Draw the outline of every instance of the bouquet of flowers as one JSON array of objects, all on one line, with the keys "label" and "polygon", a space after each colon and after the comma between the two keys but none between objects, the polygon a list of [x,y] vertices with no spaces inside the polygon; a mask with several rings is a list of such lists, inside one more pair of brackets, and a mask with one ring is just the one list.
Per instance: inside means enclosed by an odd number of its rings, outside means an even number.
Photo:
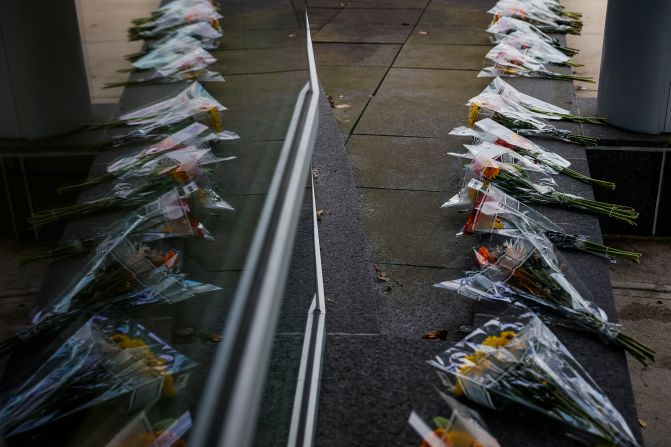
[{"label": "bouquet of flowers", "polygon": [[188,299],[202,293],[219,290],[219,287],[186,279],[186,275],[182,273],[182,254],[175,249],[152,246],[135,240],[130,235],[135,227],[129,226],[124,233],[112,235],[104,239],[90,255],[82,269],[63,290],[56,292],[51,300],[35,312],[31,320],[33,333],[59,326],[65,321],[84,310],[98,309],[110,304],[118,303],[131,307],[154,303],[174,303]]},{"label": "bouquet of flowers", "polygon": [[493,319],[471,333],[462,341],[428,362],[441,371],[444,382],[456,396],[465,395],[469,400],[490,408],[499,410],[521,408],[538,413],[554,421],[567,431],[568,435],[589,445],[604,444],[623,447],[639,447],[639,444],[621,415],[599,387],[553,333],[531,312],[518,317],[500,318]]},{"label": "bouquet of flowers", "polygon": [[432,423],[437,428],[431,429],[430,425],[417,412],[413,411],[410,416],[408,422],[415,431],[421,436],[423,441],[421,447],[501,447],[498,442],[487,430],[478,413],[470,409],[453,398],[439,391],[442,400],[450,413],[450,417],[438,416],[432,417]]},{"label": "bouquet of flowers", "polygon": [[571,12],[566,11],[562,6],[555,2],[548,2],[541,0],[500,0],[487,12],[497,17],[513,17],[530,23],[535,25],[541,30],[548,33],[553,33],[572,34],[579,35],[582,29],[582,24],[579,13]]},{"label": "bouquet of flowers", "polygon": [[136,19],[133,26],[129,29],[129,40],[152,39],[162,37],[180,27],[198,22],[205,22],[216,28],[220,28],[218,22],[223,16],[218,12],[216,7],[210,1],[176,1],[168,3],[159,9],[152,18]]},{"label": "bouquet of flowers", "polygon": [[539,117],[547,118],[546,114],[540,112],[532,111],[501,94],[486,91],[470,99],[466,105],[470,106],[468,123],[470,128],[478,118],[484,118],[483,112],[489,115],[488,117],[521,135],[546,137],[587,146],[594,146],[598,144],[597,139],[580,135],[564,129],[560,129],[546,122]]},{"label": "bouquet of flowers", "polygon": [[152,74],[144,78],[128,81],[105,84],[104,88],[112,88],[121,86],[168,82],[196,81],[203,82],[223,82],[224,78],[218,73],[206,69],[217,60],[208,52],[202,48],[198,47],[178,56],[177,58],[161,66],[157,66]]},{"label": "bouquet of flowers", "polygon": [[554,120],[563,120],[595,124],[603,124],[606,120],[600,117],[582,116],[573,114],[569,111],[528,95],[521,92],[499,77],[497,77],[481,92],[484,94],[498,94],[526,109],[534,116],[541,119]]},{"label": "bouquet of flowers", "polygon": [[[227,109],[217,101],[198,83],[194,82],[175,96],[141,108],[123,115],[116,121],[103,123],[95,123],[90,126],[91,129],[124,126],[132,126],[133,130],[125,134],[113,137],[112,144],[122,144],[131,140],[152,138],[165,135],[157,131],[169,132],[178,130],[179,125],[188,120],[207,123],[222,139],[234,139],[239,138],[235,133],[223,131],[221,113]],[[105,144],[108,142],[99,142],[95,144]]]},{"label": "bouquet of flowers", "polygon": [[507,35],[513,33],[521,34],[529,36],[532,35],[536,38],[538,38],[558,49],[565,54],[569,56],[575,56],[580,50],[564,46],[559,40],[552,37],[541,30],[537,27],[527,22],[509,16],[505,17],[497,16],[492,24],[488,27],[487,32],[493,35],[492,39],[494,43],[499,43]]},{"label": "bouquet of flowers", "polygon": [[149,406],[162,396],[170,397],[187,386],[190,373],[196,364],[138,323],[119,315],[110,308],[90,318],[75,332],[5,400],[0,413],[0,426],[4,435],[9,437],[29,431],[74,413],[105,403],[113,402],[130,413]]},{"label": "bouquet of flowers", "polygon": [[225,160],[212,156],[210,149],[200,149],[190,146],[160,155],[133,170],[128,170],[119,176],[121,181],[116,183],[108,193],[94,199],[63,207],[38,211],[31,216],[29,222],[36,227],[66,219],[70,219],[105,211],[136,206],[174,188],[184,188],[182,194],[187,195],[197,191],[201,202],[207,208],[233,210],[232,206],[223,200],[211,187],[206,170],[207,166]]},{"label": "bouquet of flowers", "polygon": [[534,182],[528,173],[533,171],[525,169],[525,164],[515,163],[515,159],[509,157],[508,161],[485,157],[492,152],[484,152],[478,157],[474,158],[467,170],[461,190],[447,202],[442,207],[458,206],[472,203],[468,196],[468,184],[473,177],[487,185],[492,184],[509,195],[523,202],[533,202],[560,205],[593,213],[605,215],[627,223],[635,226],[634,220],[638,217],[638,213],[632,208],[628,206],[606,203],[563,192],[558,191],[545,179],[541,179],[539,183]]},{"label": "bouquet of flowers", "polygon": [[589,291],[582,285],[577,276],[565,262],[561,263],[550,241],[543,234],[527,232],[523,234],[519,231],[517,235],[493,233],[475,252],[476,260],[482,271],[472,273],[461,279],[439,283],[436,287],[449,289],[469,298],[511,303],[528,307],[556,322],[596,333],[608,342],[621,347],[631,354],[644,365],[654,360],[654,351],[621,332],[620,325],[609,322],[605,312],[588,299]]},{"label": "bouquet of flowers", "polygon": [[490,67],[486,67],[479,72],[478,77],[491,77],[502,76],[525,77],[536,77],[560,80],[573,80],[591,83],[595,82],[592,78],[579,76],[571,74],[564,74],[548,70],[545,66],[534,57],[525,51],[522,51],[509,44],[504,41],[498,44],[488,52],[485,57],[494,64]]},{"label": "bouquet of flowers", "polygon": [[[119,177],[126,173],[142,166],[146,163],[165,153],[188,146],[203,147],[209,142],[221,140],[222,136],[212,133],[208,127],[200,123],[195,122],[167,137],[155,144],[151,145],[137,153],[123,157],[110,164],[107,168],[106,173],[89,179],[84,182],[61,187],[57,189],[59,194],[66,192],[87,188],[104,183]],[[237,138],[237,135],[231,135],[230,138],[224,135],[224,139],[232,139]],[[226,161],[236,158],[234,157],[228,157],[221,160]]]},{"label": "bouquet of flowers", "polygon": [[[570,57],[561,51],[534,34],[528,34],[515,31],[502,37],[497,45],[505,44],[518,50],[531,57],[540,63],[545,64],[561,65],[575,67],[579,67],[583,65],[570,62]],[[492,51],[497,51],[495,46]]]},{"label": "bouquet of flowers", "polygon": [[538,163],[542,164],[555,171],[585,183],[614,190],[616,185],[612,182],[592,178],[570,168],[570,162],[557,154],[546,150],[534,143],[489,118],[486,118],[473,123],[473,128],[461,127],[452,130],[449,135],[468,136],[473,137],[476,143],[483,142],[488,142],[511,149],[523,156],[532,159]]},{"label": "bouquet of flowers", "polygon": [[182,238],[199,238],[212,240],[213,238],[205,226],[193,215],[189,199],[195,191],[191,191],[185,196],[181,196],[176,189],[166,193],[153,202],[135,210],[127,216],[116,222],[96,236],[88,238],[71,241],[55,249],[42,253],[17,258],[21,266],[39,260],[56,260],[87,252],[108,235],[119,234],[125,234],[127,228],[132,226],[133,230],[128,234],[133,240],[144,243],[162,239],[177,237]]},{"label": "bouquet of flowers", "polygon": [[178,37],[171,37],[159,44],[149,49],[149,51],[140,57],[132,61],[132,69],[121,71],[132,71],[155,70],[173,62],[179,59],[183,55],[188,53],[194,50],[203,48],[201,42],[194,38],[189,36],[182,36]]},{"label": "bouquet of flowers", "polygon": [[573,234],[567,234],[562,228],[534,209],[520,202],[492,185],[485,186],[477,180],[473,179],[468,183],[469,198],[473,198],[473,208],[463,228],[463,234],[498,234],[519,237],[526,234],[544,234],[557,248],[573,249],[605,256],[611,259],[617,257],[629,260],[636,263],[640,262],[641,254],[606,246],[590,240],[588,236]]}]

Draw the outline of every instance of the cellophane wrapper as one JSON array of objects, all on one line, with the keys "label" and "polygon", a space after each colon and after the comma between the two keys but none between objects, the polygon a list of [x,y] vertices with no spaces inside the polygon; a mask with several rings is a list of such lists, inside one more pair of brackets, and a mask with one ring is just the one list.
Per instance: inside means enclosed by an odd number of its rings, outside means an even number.
[{"label": "cellophane wrapper", "polygon": [[534,34],[530,35],[518,32],[513,32],[500,39],[499,45],[504,44],[517,49],[526,55],[531,57],[537,61],[543,64],[566,65],[572,58]]},{"label": "cellophane wrapper", "polygon": [[529,23],[510,16],[505,16],[500,18],[489,26],[486,31],[492,34],[494,43],[499,43],[507,35],[516,32],[528,35],[534,35],[551,45],[558,45],[559,42],[537,27]]},{"label": "cellophane wrapper", "polygon": [[[470,298],[504,302],[529,307],[540,312],[551,321],[567,326],[595,332],[611,343],[615,341],[622,327],[618,324],[609,322],[606,313],[593,303],[591,294],[577,274],[561,256],[544,234],[520,229],[489,234],[475,251],[475,257],[482,270],[469,273],[466,277],[437,284],[436,287],[448,289]],[[483,252],[482,248],[486,249],[485,253],[489,253],[489,258]]]},{"label": "cellophane wrapper", "polygon": [[197,22],[195,23],[180,27],[169,33],[164,37],[154,42],[150,41],[147,44],[150,49],[159,47],[172,39],[181,39],[187,37],[197,39],[201,44],[203,48],[210,49],[218,48],[218,43],[223,35],[220,30],[214,27],[209,22]]},{"label": "cellophane wrapper", "polygon": [[422,447],[500,447],[499,443],[488,431],[478,413],[444,393],[437,391],[443,403],[440,407],[442,414],[428,414],[424,411],[413,411],[407,421],[422,439]]},{"label": "cellophane wrapper", "polygon": [[133,61],[132,65],[137,69],[142,70],[157,69],[172,63],[177,60],[183,55],[197,49],[202,48],[202,43],[195,38],[188,36],[178,36],[172,37],[150,49],[148,52],[141,57]]},{"label": "cellophane wrapper", "polygon": [[119,119],[131,126],[137,126],[127,137],[142,137],[150,134],[157,129],[176,124],[190,118],[194,118],[212,111],[222,112],[228,109],[217,101],[198,83],[194,82],[187,87],[177,95],[122,115]]},{"label": "cellophane wrapper", "polygon": [[624,419],[596,383],[566,348],[535,314],[529,312],[519,316],[494,318],[472,332],[463,340],[428,362],[441,371],[445,385],[458,394],[464,394],[469,400],[493,409],[502,410],[511,405],[539,413],[557,422],[566,430],[566,434],[589,445],[604,443],[626,447],[638,447],[638,443]]},{"label": "cellophane wrapper", "polygon": [[0,411],[0,423],[5,434],[10,436],[30,430],[68,415],[121,397],[126,396],[122,403],[127,411],[135,411],[153,403],[162,396],[171,396],[187,386],[190,371],[197,365],[140,324],[123,316],[110,307],[90,318],[44,361],[31,376],[12,392]]},{"label": "cellophane wrapper", "polygon": [[571,30],[567,20],[566,20],[552,10],[547,2],[533,1],[509,0],[499,0],[487,13],[501,17],[514,17],[535,23],[542,30],[548,32],[565,32]]}]

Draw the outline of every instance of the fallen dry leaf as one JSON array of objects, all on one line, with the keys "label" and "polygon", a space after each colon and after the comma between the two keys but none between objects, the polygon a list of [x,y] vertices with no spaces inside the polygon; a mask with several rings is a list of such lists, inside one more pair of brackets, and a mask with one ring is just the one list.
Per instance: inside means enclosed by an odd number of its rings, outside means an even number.
[{"label": "fallen dry leaf", "polygon": [[332,96],[328,94],[327,99],[329,103],[331,108],[334,108],[335,106],[335,102]]},{"label": "fallen dry leaf", "polygon": [[643,428],[647,428],[648,424],[644,419],[640,418],[638,419],[639,425]]},{"label": "fallen dry leaf", "polygon": [[347,109],[351,108],[351,105],[347,104],[339,104],[334,107],[337,109]]},{"label": "fallen dry leaf", "polygon": [[389,275],[381,270],[380,270],[378,266],[374,264],[374,268],[376,273],[376,275],[379,281],[388,282],[390,279]]},{"label": "fallen dry leaf", "polygon": [[323,221],[324,217],[324,210],[322,209],[316,211],[316,218],[318,222],[319,222]]},{"label": "fallen dry leaf", "polygon": [[296,37],[296,34],[292,33],[293,34],[289,34],[288,37],[291,38]]},{"label": "fallen dry leaf", "polygon": [[430,34],[426,31],[419,31],[418,34],[421,35],[427,35]]},{"label": "fallen dry leaf", "polygon": [[423,339],[438,340],[444,340],[447,338],[448,332],[447,330],[431,330],[427,332],[422,336]]},{"label": "fallen dry leaf", "polygon": [[215,343],[220,342],[223,338],[221,335],[216,333],[213,333],[209,335],[209,341]]}]

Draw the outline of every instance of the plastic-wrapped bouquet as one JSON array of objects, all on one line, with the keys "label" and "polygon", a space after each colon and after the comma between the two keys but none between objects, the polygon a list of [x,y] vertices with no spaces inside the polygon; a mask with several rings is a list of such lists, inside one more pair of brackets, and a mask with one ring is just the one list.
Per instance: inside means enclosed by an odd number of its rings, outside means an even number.
[{"label": "plastic-wrapped bouquet", "polygon": [[497,17],[513,17],[533,24],[543,31],[549,33],[579,34],[582,28],[582,24],[579,13],[569,12],[556,2],[549,2],[542,0],[500,0],[487,12]]},{"label": "plastic-wrapped bouquet", "polygon": [[[515,31],[501,38],[498,45],[503,44],[513,47],[531,57],[540,63],[545,64],[562,65],[574,67],[579,67],[583,65],[570,62],[570,57],[561,51],[534,34],[528,34]],[[495,46],[491,51],[497,51]]]},{"label": "plastic-wrapped bouquet", "polygon": [[445,383],[455,395],[464,395],[470,400],[487,407],[499,410],[521,408],[544,415],[559,424],[568,435],[589,445],[605,444],[623,447],[639,447],[638,443],[624,419],[596,383],[550,330],[531,312],[518,317],[495,318],[469,334],[464,340],[432,359],[429,363],[441,371]]},{"label": "plastic-wrapped bouquet", "polygon": [[233,210],[232,206],[223,200],[212,188],[207,173],[208,166],[225,160],[214,156],[209,149],[201,149],[191,146],[162,154],[131,170],[124,171],[110,191],[96,198],[63,207],[38,211],[32,215],[29,221],[36,227],[66,219],[70,219],[106,211],[137,206],[175,188],[183,188],[183,194],[189,195],[195,192],[203,205],[207,208]]},{"label": "plastic-wrapped bouquet", "polygon": [[198,47],[178,56],[175,60],[166,63],[155,68],[152,74],[138,79],[127,81],[106,84],[104,88],[110,88],[129,85],[135,85],[157,83],[190,81],[207,82],[223,82],[224,78],[219,73],[209,70],[207,68],[217,60],[208,52],[202,48]]},{"label": "plastic-wrapped bouquet", "polygon": [[482,142],[488,142],[511,149],[523,156],[534,160],[560,173],[585,183],[614,190],[616,185],[612,182],[592,178],[575,170],[570,168],[571,163],[557,154],[549,151],[507,128],[489,118],[485,118],[474,123],[473,128],[461,127],[453,129],[449,134],[452,135],[473,137],[476,144]]},{"label": "plastic-wrapped bouquet", "polygon": [[533,36],[540,39],[558,49],[568,56],[575,56],[580,50],[564,46],[561,41],[552,37],[535,26],[527,22],[511,17],[497,17],[494,22],[485,30],[493,35],[492,39],[494,43],[499,43],[507,34],[516,33]]},{"label": "plastic-wrapped bouquet", "polygon": [[493,66],[484,68],[479,72],[478,77],[491,77],[502,76],[525,77],[536,77],[560,80],[573,80],[592,83],[596,82],[592,78],[568,74],[564,74],[548,70],[545,65],[526,51],[522,51],[515,47],[503,41],[490,50],[485,57],[492,62]]},{"label": "plastic-wrapped bouquet", "polygon": [[592,240],[587,236],[576,234],[568,234],[559,226],[537,211],[513,198],[491,184],[486,187],[477,180],[473,179],[468,183],[469,198],[473,198],[473,207],[463,228],[463,234],[489,234],[493,233],[518,237],[525,234],[543,234],[558,248],[579,250],[612,258],[618,257],[638,263],[642,254],[606,246]]},{"label": "plastic-wrapped bouquet", "polygon": [[470,99],[467,104],[470,106],[468,123],[470,128],[476,120],[488,117],[521,135],[546,137],[587,146],[594,146],[598,144],[598,139],[576,134],[568,130],[558,128],[544,121],[541,117],[547,118],[548,113],[532,111],[526,107],[502,94],[485,91]]},{"label": "plastic-wrapped bouquet", "polygon": [[450,417],[440,416],[432,416],[433,429],[418,412],[413,411],[410,416],[408,422],[411,426],[421,437],[423,441],[420,447],[500,447],[499,443],[487,430],[478,413],[449,396],[439,391],[438,393],[445,405],[444,406]]},{"label": "plastic-wrapped bouquet", "polygon": [[621,325],[609,322],[605,312],[593,303],[589,292],[566,262],[561,262],[551,242],[542,234],[531,232],[517,232],[517,235],[494,233],[481,243],[475,252],[476,261],[482,270],[469,274],[465,278],[439,283],[436,287],[449,289],[470,298],[519,304],[529,307],[556,322],[596,333],[608,342],[621,347],[631,354],[644,365],[654,360],[654,351],[621,332]]},{"label": "plastic-wrapped bouquet", "polygon": [[120,315],[112,309],[107,309],[90,318],[75,332],[6,399],[0,413],[0,425],[5,436],[10,437],[39,427],[68,415],[112,401],[123,410],[132,412],[150,405],[162,396],[169,397],[187,386],[190,371],[197,365],[138,323]]},{"label": "plastic-wrapped bouquet", "polygon": [[42,260],[56,260],[87,252],[108,235],[125,233],[127,228],[132,227],[132,231],[127,235],[140,242],[145,242],[176,237],[183,238],[192,238],[213,239],[209,231],[196,217],[192,212],[192,207],[189,198],[197,191],[191,191],[186,195],[180,195],[179,190],[173,190],[164,194],[153,202],[138,208],[119,221],[115,222],[99,234],[89,238],[69,241],[55,249],[42,253],[16,258],[21,265]]},{"label": "plastic-wrapped bouquet", "polygon": [[[526,164],[521,163],[509,153],[504,153],[503,148],[497,151],[493,150],[480,151],[477,157],[473,157],[466,174],[460,191],[442,206],[446,207],[471,204],[468,185],[471,179],[476,179],[487,185],[492,184],[509,195],[523,202],[533,202],[558,205],[607,216],[634,225],[638,214],[632,207],[602,202],[559,191],[553,186],[553,182],[543,178],[536,180],[529,174],[536,174],[533,170],[528,169]],[[504,160],[499,154],[504,155]]]},{"label": "plastic-wrapped bouquet", "polygon": [[219,28],[218,21],[223,17],[212,3],[208,1],[196,1],[192,0],[186,1],[179,0],[173,2],[167,3],[156,12],[152,18],[136,19],[133,26],[129,29],[129,40],[149,39],[153,39],[164,36],[179,27],[199,22],[205,22],[216,28]]},{"label": "plastic-wrapped bouquet", "polygon": [[568,110],[564,109],[521,92],[499,77],[497,77],[484,89],[482,93],[487,93],[498,94],[526,109],[535,116],[542,119],[555,120],[564,120],[594,124],[603,124],[606,120],[600,117],[582,116],[573,114]]},{"label": "plastic-wrapped bouquet", "polygon": [[[111,143],[122,144],[130,140],[156,138],[166,136],[165,132],[176,132],[185,121],[190,120],[204,123],[214,130],[221,139],[237,139],[238,137],[235,133],[223,130],[221,112],[228,110],[217,101],[198,83],[194,82],[176,95],[120,116],[118,120],[113,122],[92,124],[90,128],[129,126],[134,127],[130,132],[113,137]],[[95,144],[105,144],[108,142],[99,142]]]}]

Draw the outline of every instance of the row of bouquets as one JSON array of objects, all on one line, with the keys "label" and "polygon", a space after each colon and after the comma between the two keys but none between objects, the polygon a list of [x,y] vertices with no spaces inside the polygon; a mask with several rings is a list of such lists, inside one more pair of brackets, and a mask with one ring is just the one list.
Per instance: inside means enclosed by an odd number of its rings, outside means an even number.
[{"label": "row of bouquets", "polygon": [[634,225],[639,214],[631,207],[603,202],[562,191],[555,179],[562,175],[596,187],[615,189],[614,182],[592,178],[572,168],[570,161],[525,137],[534,136],[593,146],[598,141],[554,126],[552,121],[563,120],[600,124],[605,121],[597,117],[583,117],[518,91],[498,76],[521,76],[569,79],[577,77],[549,72],[546,64],[571,65],[569,57],[578,53],[547,33],[580,33],[580,14],[567,11],[555,0],[500,0],[489,12],[495,16],[488,30],[496,46],[486,56],[494,65],[481,71],[480,76],[497,76],[483,92],[468,101],[469,111],[468,125],[454,129],[450,135],[472,138],[464,153],[449,153],[464,162],[464,176],[458,192],[442,206],[469,210],[461,235],[475,235],[478,242],[473,251],[473,267],[462,277],[434,285],[473,300],[503,304],[513,315],[492,319],[428,362],[436,369],[446,392],[439,391],[441,411],[415,410],[407,422],[422,438],[424,447],[499,447],[480,414],[455,398],[500,411],[521,411],[539,414],[554,422],[560,433],[586,445],[640,446],[624,419],[597,384],[547,326],[554,325],[590,334],[605,343],[621,347],[644,365],[654,361],[655,351],[622,332],[620,324],[610,322],[605,311],[596,305],[589,290],[559,251],[577,250],[614,260],[618,258],[638,262],[641,254],[606,246],[586,235],[570,233],[530,205],[555,206],[608,217]]},{"label": "row of bouquets", "polygon": [[[197,82],[192,82],[174,95],[120,116],[115,122],[96,123],[90,127],[120,129],[111,139],[91,144],[102,148],[119,147],[133,142],[141,147],[111,162],[103,173],[78,184],[63,186],[58,192],[86,192],[85,198],[73,205],[36,211],[29,220],[34,227],[120,210],[123,216],[85,238],[66,241],[56,249],[18,259],[23,264],[44,260],[57,260],[76,255],[83,261],[80,269],[57,290],[48,290],[48,297],[34,309],[30,322],[11,338],[0,342],[0,354],[7,355],[38,347],[40,363],[26,378],[25,370],[13,388],[5,392],[0,408],[0,428],[7,442],[32,442],[43,438],[48,426],[99,408],[126,416],[129,421],[107,445],[185,445],[181,437],[191,426],[190,412],[150,424],[148,411],[162,398],[170,397],[187,387],[188,379],[197,364],[128,315],[148,305],[171,305],[200,295],[221,290],[220,286],[194,281],[184,270],[184,253],[171,242],[176,239],[214,239],[201,217],[235,210],[220,195],[211,174],[217,166],[236,158],[216,155],[213,144],[239,138],[234,132],[223,130],[221,113],[227,110]],[[210,0],[175,0],[164,4],[148,18],[134,20],[130,38],[146,40],[143,53],[132,56],[133,70],[150,73],[139,82],[202,80],[221,80],[221,76],[206,69],[214,60],[204,48],[215,48],[222,35],[219,23],[221,16]],[[44,340],[57,340],[44,347]]]}]

